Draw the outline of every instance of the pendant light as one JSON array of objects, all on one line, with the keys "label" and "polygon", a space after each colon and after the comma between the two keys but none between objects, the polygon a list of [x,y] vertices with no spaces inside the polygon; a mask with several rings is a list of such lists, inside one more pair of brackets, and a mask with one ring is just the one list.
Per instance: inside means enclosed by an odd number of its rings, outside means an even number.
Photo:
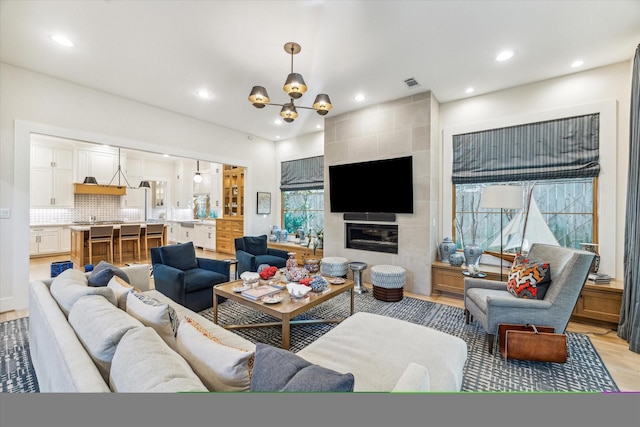
[{"label": "pendant light", "polygon": [[[133,189],[144,188],[150,188],[150,185],[148,181],[141,181],[139,187],[132,187],[129,183],[121,168],[120,157],[120,153],[121,149],[118,146],[118,164],[117,169],[113,176],[107,185],[109,187],[114,180],[118,175],[118,182],[117,186],[121,188],[121,182],[120,178],[124,179],[127,188]],[[91,177],[86,177],[85,181]]]},{"label": "pendant light", "polygon": [[203,178],[199,170],[199,159],[197,162],[197,171],[195,174],[193,178],[194,182],[199,183],[203,181]]},{"label": "pendant light", "polygon": [[312,107],[294,106],[294,100],[300,99],[307,90],[307,86],[301,74],[293,72],[293,56],[297,54],[301,51],[301,46],[294,42],[289,42],[284,45],[284,51],[291,55],[291,71],[286,80],[283,89],[290,98],[290,102],[282,104],[271,103],[269,97],[265,88],[261,86],[253,86],[248,99],[254,107],[261,109],[268,105],[281,106],[280,115],[286,123],[291,123],[298,117],[297,108],[308,109],[315,110],[318,114],[323,116],[327,114],[333,107],[327,94],[321,94],[317,95]]}]

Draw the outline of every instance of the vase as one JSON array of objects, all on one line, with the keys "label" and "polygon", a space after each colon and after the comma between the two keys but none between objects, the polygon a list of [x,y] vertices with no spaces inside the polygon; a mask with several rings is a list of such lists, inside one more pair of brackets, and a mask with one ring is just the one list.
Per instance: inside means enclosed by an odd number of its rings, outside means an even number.
[{"label": "vase", "polygon": [[455,252],[449,256],[449,261],[450,265],[454,266],[458,266],[458,267],[462,265],[464,261],[464,257],[461,253]]},{"label": "vase", "polygon": [[482,249],[478,244],[472,243],[465,246],[463,250],[465,258],[465,262],[467,266],[472,265],[478,265],[482,254]]},{"label": "vase", "polygon": [[315,274],[319,271],[320,267],[320,260],[315,258],[307,258],[309,259],[305,259],[305,261],[304,268],[308,271],[310,275]]},{"label": "vase", "polygon": [[296,252],[289,252],[286,254],[290,257],[286,260],[286,270],[288,271],[295,267],[299,266],[295,257],[296,256]]},{"label": "vase", "polygon": [[440,258],[440,262],[449,262],[450,255],[456,252],[456,244],[450,237],[445,237],[439,246]]},{"label": "vase", "polygon": [[600,263],[600,256],[597,251],[597,247],[598,245],[594,243],[581,243],[582,249],[586,251],[594,253],[595,255],[590,268],[589,273],[594,274],[598,272]]}]

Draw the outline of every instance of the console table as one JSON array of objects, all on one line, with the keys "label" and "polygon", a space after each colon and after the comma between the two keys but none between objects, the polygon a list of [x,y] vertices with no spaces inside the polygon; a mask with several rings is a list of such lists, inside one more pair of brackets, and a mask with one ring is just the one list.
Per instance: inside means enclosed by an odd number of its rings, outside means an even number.
[{"label": "console table", "polygon": [[296,259],[299,265],[304,265],[304,260],[309,258],[321,260],[323,257],[323,249],[317,248],[314,255],[313,247],[309,247],[293,242],[274,242],[268,241],[268,247],[296,253]]},{"label": "console table", "polygon": [[[586,283],[578,300],[572,316],[572,320],[591,323],[611,328],[616,328],[619,321],[619,316],[622,300],[623,282],[613,279],[610,284],[598,284]],[[438,261],[433,261],[431,270],[432,274],[432,292],[436,294],[445,293],[461,297],[464,293],[464,282],[463,267],[458,267]],[[484,279],[493,280],[500,280],[500,267],[490,265],[481,265],[481,271],[487,275]],[[510,269],[503,269],[503,279],[505,282]]]}]

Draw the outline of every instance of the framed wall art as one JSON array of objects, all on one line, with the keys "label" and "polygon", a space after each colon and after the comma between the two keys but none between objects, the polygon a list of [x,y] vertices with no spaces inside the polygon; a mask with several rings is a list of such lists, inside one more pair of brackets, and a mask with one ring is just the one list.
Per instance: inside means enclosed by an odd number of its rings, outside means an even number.
[{"label": "framed wall art", "polygon": [[257,192],[257,214],[270,214],[271,210],[271,193],[267,192]]}]

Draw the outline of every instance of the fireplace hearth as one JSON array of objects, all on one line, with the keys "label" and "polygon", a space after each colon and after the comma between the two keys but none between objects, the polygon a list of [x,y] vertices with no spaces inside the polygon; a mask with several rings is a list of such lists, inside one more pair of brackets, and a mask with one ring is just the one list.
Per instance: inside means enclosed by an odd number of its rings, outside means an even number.
[{"label": "fireplace hearth", "polygon": [[346,248],[357,249],[369,251],[398,254],[398,225],[393,225],[371,224],[346,223],[345,244]]}]

